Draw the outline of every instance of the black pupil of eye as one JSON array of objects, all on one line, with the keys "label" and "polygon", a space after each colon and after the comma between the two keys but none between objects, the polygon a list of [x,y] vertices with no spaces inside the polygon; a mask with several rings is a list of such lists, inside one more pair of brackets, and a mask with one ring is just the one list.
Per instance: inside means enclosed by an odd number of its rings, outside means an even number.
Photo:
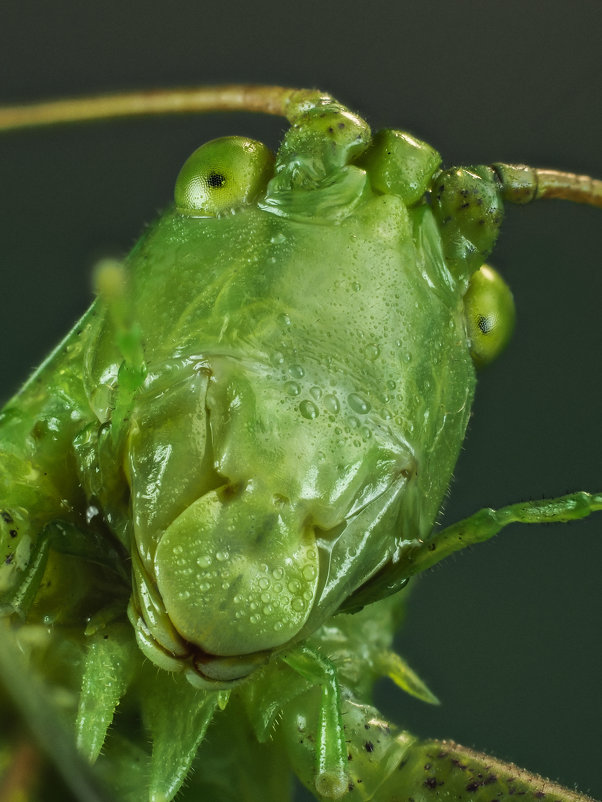
[{"label": "black pupil of eye", "polygon": [[225,176],[219,173],[213,172],[209,174],[207,181],[210,188],[220,188],[225,184],[226,180]]},{"label": "black pupil of eye", "polygon": [[478,327],[483,334],[488,334],[492,330],[493,326],[493,322],[488,316],[479,315],[477,322]]}]

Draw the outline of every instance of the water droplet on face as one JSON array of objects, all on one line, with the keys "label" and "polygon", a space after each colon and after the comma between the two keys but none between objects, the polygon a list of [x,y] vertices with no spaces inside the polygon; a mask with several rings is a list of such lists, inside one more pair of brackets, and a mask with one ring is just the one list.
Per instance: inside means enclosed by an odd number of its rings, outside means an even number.
[{"label": "water droplet on face", "polygon": [[298,612],[304,611],[306,606],[304,600],[299,597],[295,597],[292,601],[291,604],[292,609]]},{"label": "water droplet on face", "polygon": [[302,574],[305,579],[309,581],[313,581],[316,576],[316,568],[312,565],[306,565],[302,570]]},{"label": "water droplet on face", "polygon": [[339,402],[335,395],[329,394],[324,396],[323,403],[324,409],[331,414],[336,414],[339,412],[340,408]]},{"label": "water droplet on face", "polygon": [[288,395],[293,396],[298,396],[301,391],[301,387],[297,382],[293,381],[289,381],[285,383],[285,389]]},{"label": "water droplet on face", "polygon": [[361,396],[355,393],[352,393],[346,398],[350,408],[355,412],[359,414],[366,414],[370,411],[371,407],[368,401]]},{"label": "water droplet on face", "polygon": [[380,350],[377,344],[371,343],[366,346],[364,350],[365,358],[370,361],[374,361],[378,358],[380,354]]},{"label": "water droplet on face", "polygon": [[313,402],[308,400],[303,400],[299,406],[299,410],[302,416],[307,419],[312,420],[318,417],[319,411],[317,407]]},{"label": "water droplet on face", "polygon": [[289,367],[289,371],[290,375],[296,378],[302,378],[304,375],[304,370],[302,366],[298,364],[294,364]]},{"label": "water droplet on face", "polygon": [[220,562],[225,562],[229,557],[229,552],[225,551],[217,551],[215,555],[216,559]]}]

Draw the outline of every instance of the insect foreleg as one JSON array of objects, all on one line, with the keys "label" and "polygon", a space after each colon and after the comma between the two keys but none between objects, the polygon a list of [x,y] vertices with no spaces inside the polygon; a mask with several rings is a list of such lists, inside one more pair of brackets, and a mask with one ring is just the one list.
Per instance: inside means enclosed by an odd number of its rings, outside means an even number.
[{"label": "insect foreleg", "polygon": [[321,685],[321,697],[318,730],[315,744],[316,764],[315,789],[321,796],[329,799],[341,797],[347,791],[347,778],[345,768],[347,760],[347,753],[341,715],[341,695],[335,667],[332,662],[323,657],[315,650],[305,645],[281,657],[286,663],[304,678]]},{"label": "insect foreleg", "polygon": [[592,494],[580,491],[562,497],[522,502],[497,509],[483,508],[467,518],[431,535],[417,548],[411,550],[401,558],[400,569],[403,562],[406,567],[406,576],[418,573],[433,565],[454,552],[473,544],[483,542],[494,536],[506,526],[513,523],[545,523],[566,522],[583,518],[602,509],[602,493]]},{"label": "insect foreleg", "polygon": [[[517,767],[449,741],[420,740],[386,720],[375,707],[357,701],[343,688],[342,714],[347,755],[347,767],[349,798],[375,802],[395,802],[401,799],[412,799],[416,802],[429,802],[434,799],[455,799],[461,802],[488,802],[493,799],[503,802],[517,796],[526,802],[547,798],[563,802],[590,802],[589,798]],[[306,712],[315,699],[315,688],[291,702],[285,711],[282,726],[289,756],[294,770],[301,781],[312,791],[313,753],[315,722]],[[326,797],[318,793],[317,799],[326,802]]]}]

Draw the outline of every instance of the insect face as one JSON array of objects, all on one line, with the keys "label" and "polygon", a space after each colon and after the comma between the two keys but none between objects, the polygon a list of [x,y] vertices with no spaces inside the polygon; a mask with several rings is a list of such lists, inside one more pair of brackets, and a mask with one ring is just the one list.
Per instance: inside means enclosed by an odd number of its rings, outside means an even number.
[{"label": "insect face", "polygon": [[[184,781],[215,711],[229,704],[226,747],[203,744],[203,783],[233,773],[247,794],[249,767],[282,717],[274,744],[320,798],[340,798],[356,787],[368,798],[413,797],[442,784],[476,794],[483,784],[466,780],[489,773],[486,794],[541,787],[537,779],[494,771],[482,756],[418,742],[406,733],[395,734],[364,701],[377,677],[386,675],[424,702],[437,700],[390,646],[404,598],[393,595],[413,576],[461,547],[487,539],[509,523],[575,520],[602,508],[602,495],[580,492],[556,499],[484,510],[439,532],[432,530],[465,433],[475,387],[475,367],[491,360],[505,344],[512,328],[513,304],[508,288],[485,263],[502,219],[502,202],[559,196],[600,204],[602,185],[585,177],[499,164],[441,171],[438,152],[406,133],[386,130],[373,137],[364,121],[321,92],[255,87],[224,87],[193,92],[194,102],[280,111],[292,124],[274,161],[263,144],[238,137],[210,141],[187,160],[176,182],[175,202],[138,243],[124,264],[106,263],[96,274],[100,298],[0,416],[0,539],[4,560],[0,574],[0,608],[22,644],[0,650],[0,672],[23,710],[44,709],[44,693],[29,693],[7,653],[24,648],[70,704],[79,752],[92,762],[99,758],[116,706],[129,689],[154,744],[148,773],[138,725],[118,717],[105,754],[111,783],[138,768],[138,782],[152,800],[172,800]],[[106,98],[83,103],[79,115],[123,107]],[[44,108],[47,122],[66,111],[61,102]],[[286,798],[286,773],[269,798]]]},{"label": "insect face", "polygon": [[[141,329],[148,375],[125,423],[123,461],[131,490],[137,586],[130,612],[143,650],[163,668],[186,671],[193,682],[237,680],[265,660],[270,652],[305,637],[397,556],[404,542],[428,535],[446,488],[467,421],[475,380],[466,340],[460,284],[446,268],[436,221],[426,205],[406,205],[400,194],[371,190],[368,172],[359,166],[339,164],[315,179],[317,159],[285,142],[273,177],[254,201],[216,217],[169,211],[129,257],[136,320]],[[106,356],[116,338],[110,324],[102,324],[98,337],[98,364],[88,382],[97,387],[118,372],[120,355],[115,349],[113,368],[107,369]],[[213,142],[190,157],[210,174]],[[195,185],[189,165],[177,181],[176,200],[182,184]],[[300,163],[312,168],[300,178]],[[317,133],[334,127],[322,121]],[[429,148],[428,172],[435,169]]]}]

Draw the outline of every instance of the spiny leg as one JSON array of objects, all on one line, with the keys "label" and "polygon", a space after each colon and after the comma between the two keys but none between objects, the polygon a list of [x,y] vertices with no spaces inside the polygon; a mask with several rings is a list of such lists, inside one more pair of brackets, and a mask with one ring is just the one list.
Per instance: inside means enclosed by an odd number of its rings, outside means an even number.
[{"label": "spiny leg", "polygon": [[316,769],[315,786],[319,795],[328,798],[338,799],[346,792],[348,784],[345,768],[347,761],[347,752],[341,714],[341,695],[335,667],[331,661],[325,658],[313,649],[304,644],[293,651],[282,656],[282,660],[304,678],[321,686],[321,697],[319,721],[316,742]]},{"label": "spiny leg", "polygon": [[408,576],[421,572],[453,553],[473,544],[483,542],[491,538],[508,525],[514,523],[530,524],[564,522],[578,520],[602,509],[602,493],[591,494],[583,491],[579,491],[561,497],[516,503],[499,509],[485,508],[462,520],[442,530],[435,532],[418,546],[414,546],[402,555],[395,573],[403,573]]}]

